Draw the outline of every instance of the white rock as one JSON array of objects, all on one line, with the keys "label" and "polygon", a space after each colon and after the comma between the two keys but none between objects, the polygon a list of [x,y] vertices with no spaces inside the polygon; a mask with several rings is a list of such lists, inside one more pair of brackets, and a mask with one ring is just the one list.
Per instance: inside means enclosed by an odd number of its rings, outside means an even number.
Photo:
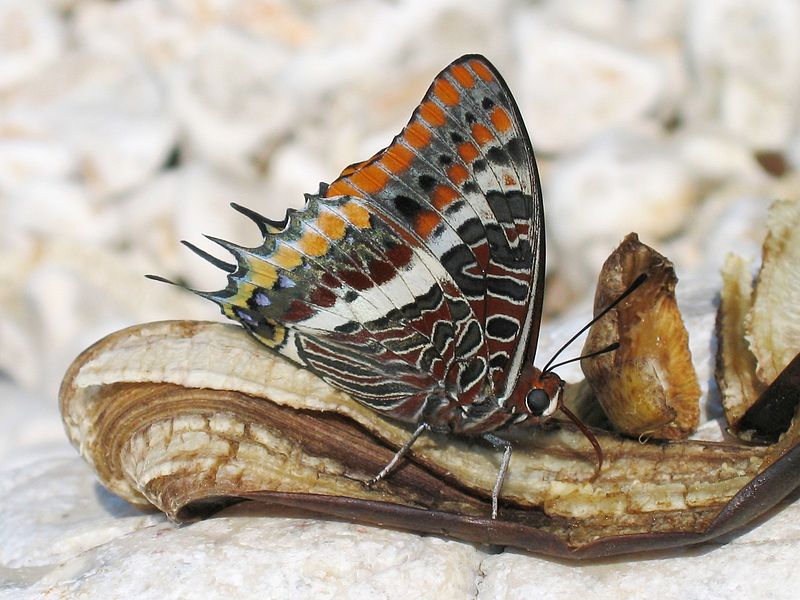
[{"label": "white rock", "polygon": [[143,513],[97,486],[93,475],[83,463],[70,456],[70,448],[62,442],[60,453],[54,449],[49,456],[40,456],[17,465],[3,465],[0,470],[3,476],[0,491],[5,510],[0,517],[0,564],[12,569],[47,565],[54,566],[99,545],[103,544],[143,527],[165,521],[162,515]]},{"label": "white rock", "polygon": [[263,173],[270,153],[281,137],[288,135],[297,122],[298,108],[304,101],[278,84],[289,65],[289,51],[276,43],[259,43],[235,31],[218,28],[209,32],[196,52],[171,72],[169,82],[173,110],[184,128],[192,150],[209,162],[240,176],[257,176]]},{"label": "white rock", "polygon": [[[123,55],[132,52],[161,74],[196,49],[199,43],[199,32],[210,25],[208,15],[204,21],[198,13],[196,20],[186,13],[194,7],[181,2],[154,0],[137,0],[133,2],[82,2],[73,9],[73,25],[76,40],[82,49],[105,55]],[[201,11],[201,6],[195,5],[194,10]],[[211,6],[205,3],[205,9],[210,10]]]},{"label": "white rock", "polygon": [[800,25],[800,4],[792,0],[724,0],[713,2],[693,0],[687,26],[687,45],[695,71],[697,93],[686,111],[690,118],[715,120],[756,148],[780,149],[786,146],[796,128],[798,112],[797,95],[800,88],[800,39],[796,34]]},{"label": "white rock", "polygon": [[556,152],[572,149],[604,131],[645,121],[658,104],[659,96],[667,85],[664,73],[657,62],[602,41],[596,40],[564,27],[531,11],[516,15],[512,30],[520,58],[517,74],[513,76],[515,95],[528,126],[535,148],[547,152]]},{"label": "white rock", "polygon": [[104,197],[132,188],[150,177],[163,163],[176,141],[176,122],[167,111],[163,91],[137,58],[128,56],[104,56],[88,53],[70,54],[39,77],[36,82],[6,99],[7,117],[11,122],[37,123],[42,131],[39,136],[57,139],[57,144],[68,149],[73,155],[74,172],[69,174],[81,182],[93,196]]},{"label": "white rock", "polygon": [[248,219],[231,208],[231,202],[243,205],[272,218],[281,219],[287,207],[284,198],[273,198],[261,184],[245,182],[217,173],[198,161],[189,165],[166,171],[140,190],[121,199],[116,208],[125,228],[121,237],[153,273],[169,277],[179,277],[205,289],[224,287],[225,280],[222,272],[182,246],[178,241],[186,239],[226,261],[230,261],[232,256],[212,242],[203,239],[202,233],[231,241],[242,246],[256,246],[262,242],[258,228]]},{"label": "white rock", "polygon": [[557,249],[551,254],[565,273],[572,273],[573,281],[592,281],[606,257],[628,232],[636,231],[644,243],[652,244],[674,233],[686,222],[697,196],[697,192],[687,166],[675,156],[670,143],[655,136],[608,135],[580,152],[569,155],[555,162],[544,185],[548,232]]},{"label": "white rock", "polygon": [[79,171],[79,160],[71,148],[56,137],[40,123],[25,123],[22,119],[16,118],[3,119],[0,116],[0,192],[7,194],[16,189],[23,189],[30,183],[40,184],[45,181],[63,181]]},{"label": "white rock", "polygon": [[752,149],[738,137],[718,127],[699,127],[690,125],[676,132],[675,143],[675,151],[689,167],[694,176],[705,183],[731,183],[735,181],[765,181],[766,174],[755,158]]},{"label": "white rock", "polygon": [[0,91],[5,91],[32,78],[57,59],[64,46],[64,30],[61,20],[51,4],[45,0],[3,0],[0,4]]}]

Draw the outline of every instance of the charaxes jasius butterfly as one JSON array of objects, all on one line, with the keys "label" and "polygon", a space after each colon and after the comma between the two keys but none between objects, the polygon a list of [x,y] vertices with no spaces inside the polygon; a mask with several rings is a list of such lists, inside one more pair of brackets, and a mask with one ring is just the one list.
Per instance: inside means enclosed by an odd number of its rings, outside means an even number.
[{"label": "charaxes jasius butterfly", "polygon": [[236,204],[232,206],[255,222],[264,237],[263,244],[252,249],[209,237],[236,257],[236,264],[229,264],[184,241],[192,250],[229,273],[227,288],[216,292],[195,292],[219,305],[224,315],[235,320],[264,345],[308,369],[368,407],[388,417],[416,425],[410,438],[372,483],[384,477],[425,430],[481,437],[504,453],[494,489],[492,515],[496,518],[498,497],[511,455],[511,444],[494,433],[521,422],[537,427],[561,408],[593,442],[601,466],[603,455],[594,437],[562,404],[563,381],[547,367],[540,371],[533,366],[541,318],[545,268],[545,235],[542,198],[532,147],[516,103],[498,71],[482,56],[468,55],[457,59],[437,76],[406,127],[388,147],[367,160],[347,167],[331,185],[321,184],[319,194],[307,195],[303,211],[288,210],[283,221],[274,221]]}]

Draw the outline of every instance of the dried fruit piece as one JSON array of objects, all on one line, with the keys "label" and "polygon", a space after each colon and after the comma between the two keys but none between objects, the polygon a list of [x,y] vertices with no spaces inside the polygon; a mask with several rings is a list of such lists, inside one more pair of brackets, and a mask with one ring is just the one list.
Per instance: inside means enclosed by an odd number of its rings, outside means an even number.
[{"label": "dried fruit piece", "polygon": [[628,235],[607,260],[602,268],[595,297],[595,313],[610,305],[642,272],[649,276],[643,285],[590,328],[583,351],[585,355],[619,340],[620,346],[616,351],[583,360],[581,365],[588,381],[609,419],[617,430],[628,435],[672,439],[687,437],[696,427],[698,422],[700,389],[688,346],[688,335],[679,312],[674,292],[677,279],[671,262],[638,240],[637,234]]},{"label": "dried fruit piece", "polygon": [[757,360],[757,375],[762,382],[770,384],[800,350],[800,201],[779,200],[770,207],[767,223],[768,231],[763,247],[762,266],[758,275],[753,295],[753,304],[746,321],[747,337],[751,349]]},{"label": "dried fruit piece", "polygon": [[[607,461],[603,471],[591,482],[586,476],[594,470],[592,449],[581,433],[567,424],[518,441],[509,474],[509,493],[497,520],[490,519],[490,497],[499,458],[497,451],[480,443],[445,436],[427,435],[394,476],[371,488],[362,485],[407,438],[407,430],[383,419],[305,371],[266,351],[234,326],[181,321],[139,325],[108,336],[80,355],[66,374],[60,396],[62,414],[69,437],[106,486],[133,503],[154,505],[176,520],[194,518],[246,498],[402,528],[444,534],[461,539],[521,547],[538,552],[575,558],[606,555],[695,543],[739,527],[774,505],[799,483],[800,422],[772,448],[701,442],[649,444],[598,431]],[[799,361],[783,380],[787,389],[798,389]]]},{"label": "dried fruit piece", "polygon": [[748,262],[732,254],[727,257],[722,273],[723,284],[720,294],[720,302],[716,322],[717,350],[715,376],[720,391],[722,404],[728,424],[735,429],[747,410],[758,397],[764,387],[756,376],[756,360],[745,337],[745,318],[751,307],[752,295],[752,275]]},{"label": "dried fruit piece", "polygon": [[[740,437],[750,440],[772,441],[789,426],[788,417],[794,413],[794,399],[791,393],[781,393],[768,398],[762,392],[800,352],[800,224],[800,201],[781,200],[770,207],[767,223],[768,230],[763,247],[761,267],[751,294],[749,269],[741,259],[734,257],[728,259],[723,270],[723,288],[717,318],[718,347],[716,377],[729,423]],[[776,397],[782,398],[777,404]]]}]

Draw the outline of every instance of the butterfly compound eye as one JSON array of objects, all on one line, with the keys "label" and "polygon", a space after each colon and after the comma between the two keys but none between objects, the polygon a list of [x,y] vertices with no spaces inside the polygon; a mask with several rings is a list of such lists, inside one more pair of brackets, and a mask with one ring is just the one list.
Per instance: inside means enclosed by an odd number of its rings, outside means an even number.
[{"label": "butterfly compound eye", "polygon": [[534,416],[541,416],[546,412],[550,405],[551,400],[547,393],[542,389],[538,388],[534,388],[526,395],[526,406],[529,412]]}]

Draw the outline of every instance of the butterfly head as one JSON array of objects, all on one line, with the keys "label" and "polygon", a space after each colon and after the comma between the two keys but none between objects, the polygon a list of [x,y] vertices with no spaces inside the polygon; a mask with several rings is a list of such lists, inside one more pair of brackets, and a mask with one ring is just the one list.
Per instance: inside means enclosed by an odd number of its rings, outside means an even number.
[{"label": "butterfly head", "polygon": [[517,386],[518,392],[513,395],[509,404],[509,408],[516,416],[515,422],[526,422],[530,424],[539,424],[549,419],[561,406],[561,391],[563,387],[563,380],[553,372],[544,372],[534,367],[529,367],[523,371],[524,384]]},{"label": "butterfly head", "polygon": [[594,478],[600,473],[603,463],[603,452],[596,437],[564,403],[563,397],[565,382],[555,373],[549,370],[543,371],[532,366],[528,366],[523,371],[520,384],[507,405],[513,416],[510,423],[516,424],[523,423],[534,426],[547,421],[558,411],[562,412],[568,419],[574,423],[592,445],[596,454],[597,460]]}]

